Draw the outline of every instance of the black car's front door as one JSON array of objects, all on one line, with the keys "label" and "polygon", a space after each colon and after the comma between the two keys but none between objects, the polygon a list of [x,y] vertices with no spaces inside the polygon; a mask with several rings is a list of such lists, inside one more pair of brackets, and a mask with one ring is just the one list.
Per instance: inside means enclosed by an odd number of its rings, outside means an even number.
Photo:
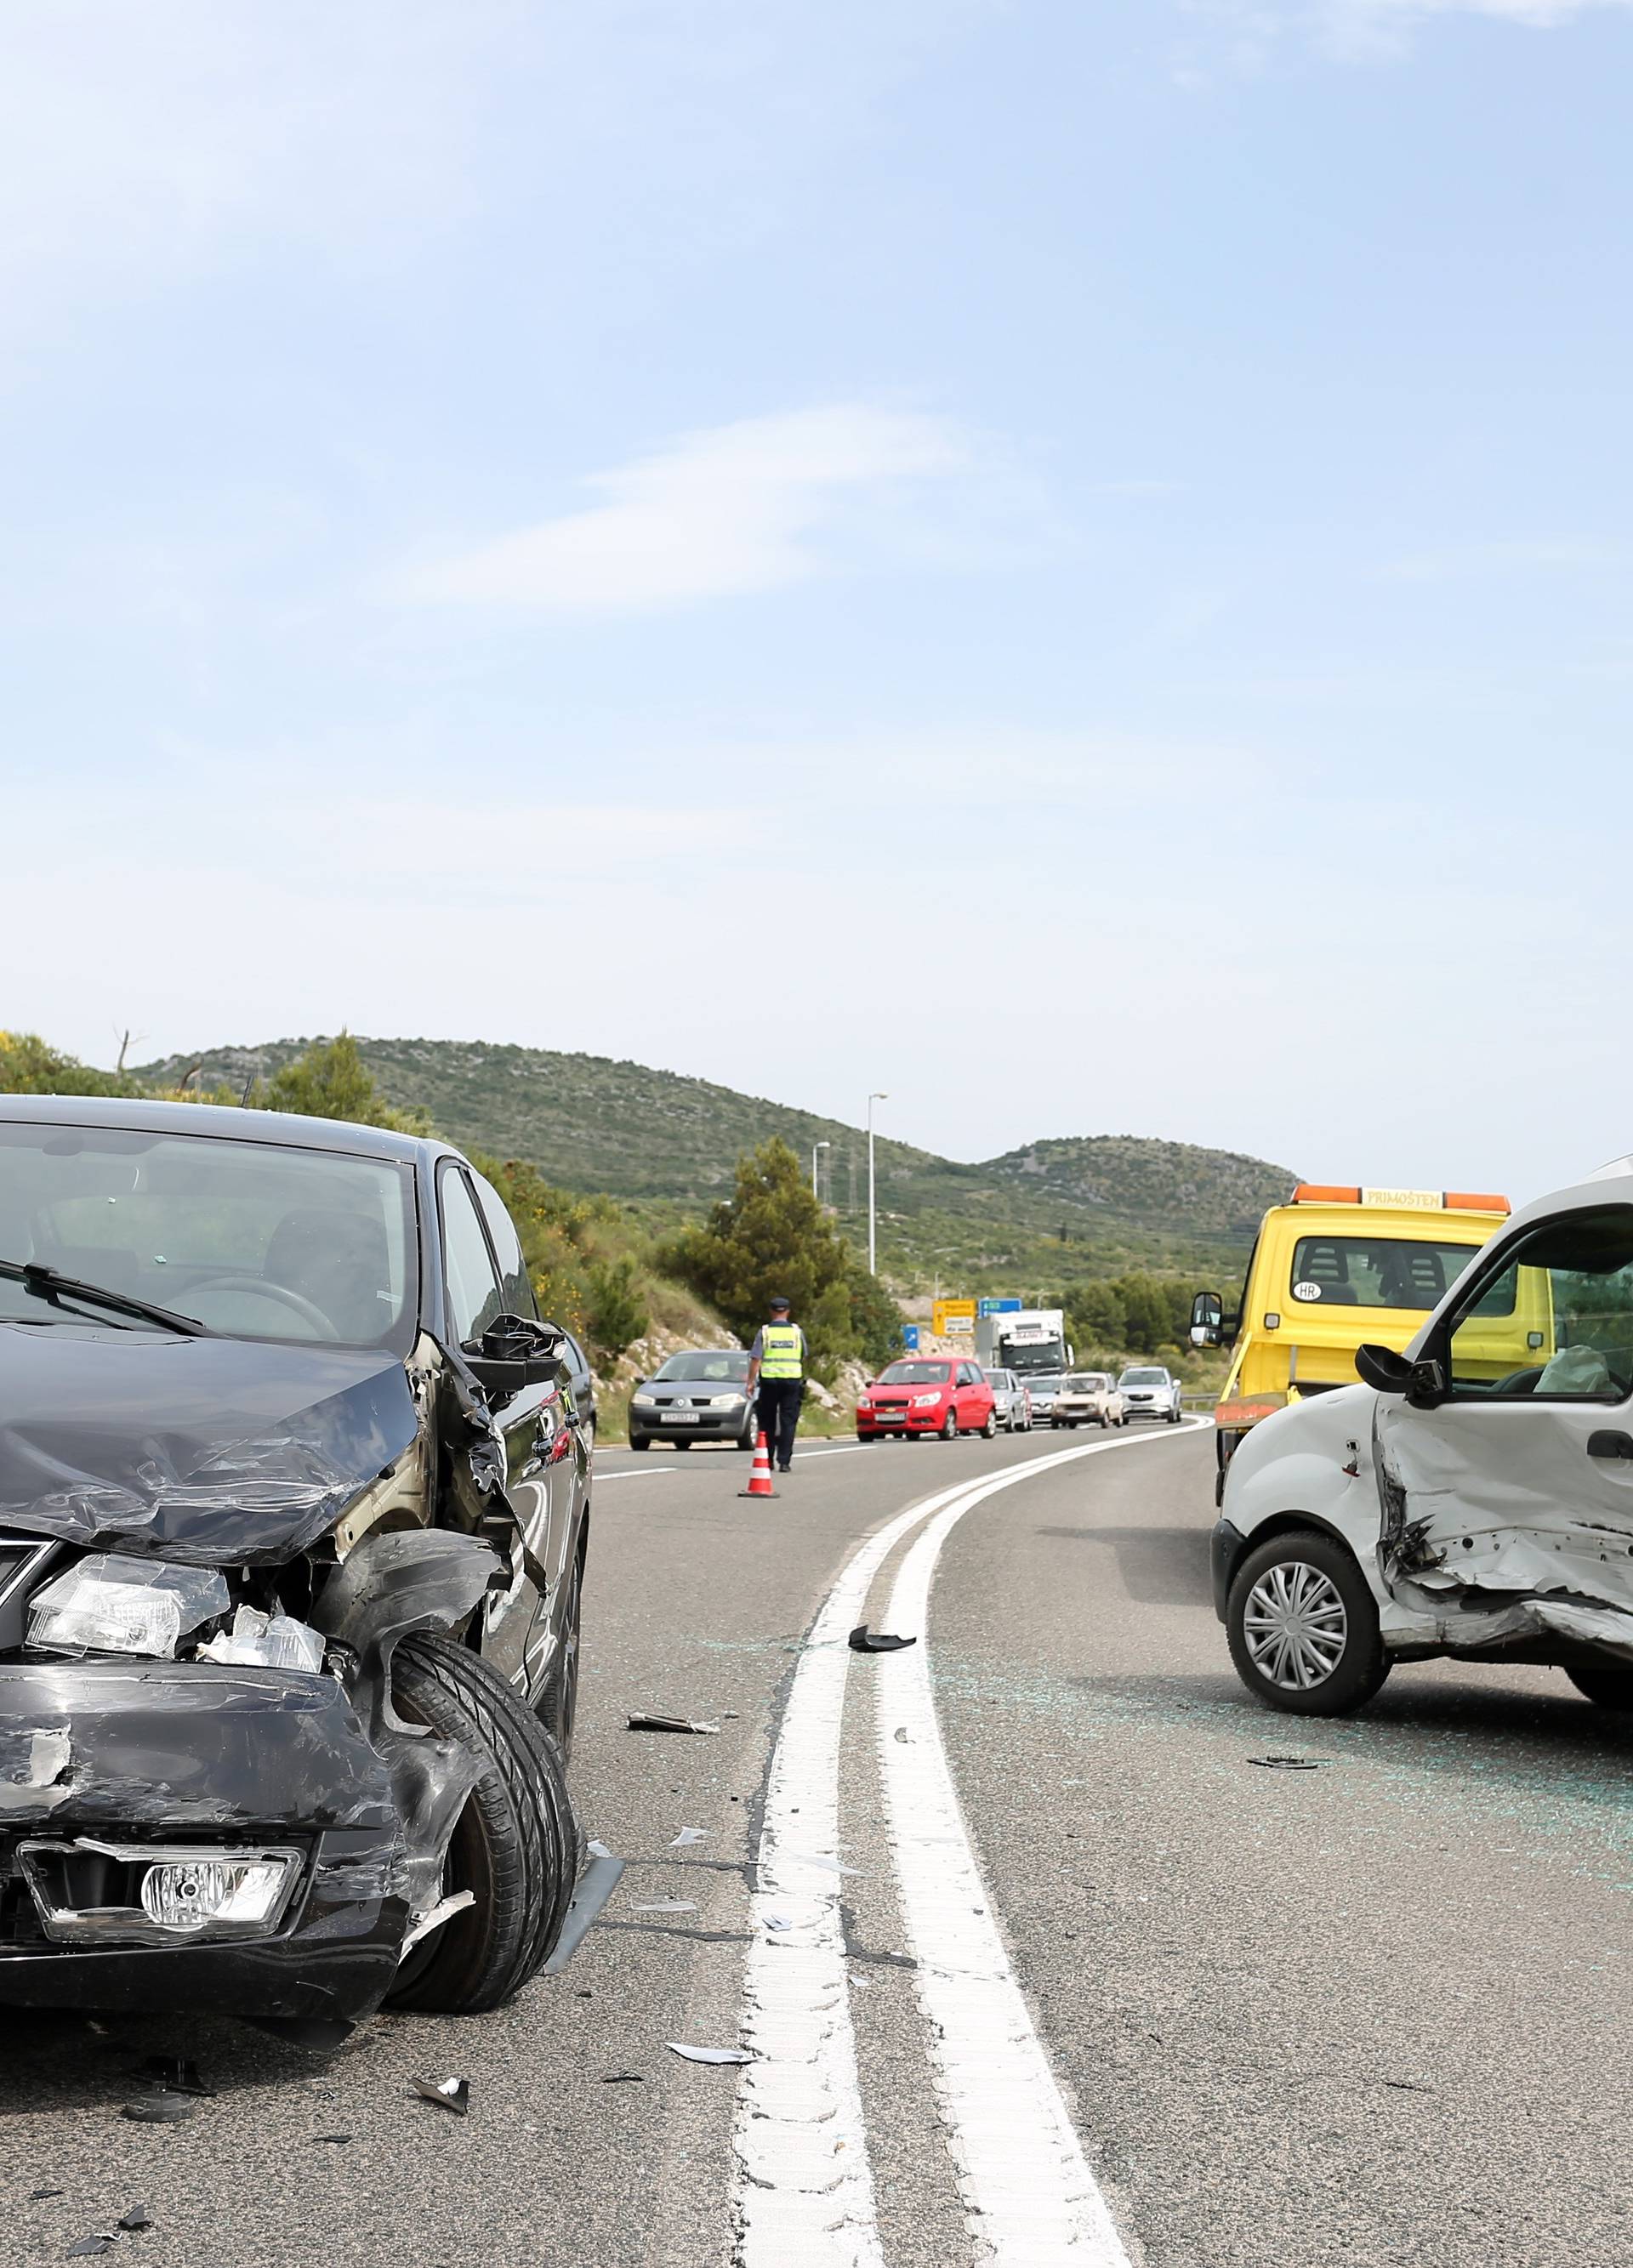
[{"label": "black car's front door", "polygon": [[[482,1651],[491,1664],[530,1699],[536,1697],[551,1648],[539,1643],[559,1580],[559,1563],[552,1555],[550,1469],[567,1435],[559,1389],[553,1381],[528,1384],[510,1394],[489,1388],[484,1402],[504,1445],[506,1497],[520,1531],[511,1538],[490,1529],[488,1537],[510,1561],[510,1581],[484,1602]],[[469,1179],[458,1164],[447,1160],[439,1173],[439,1198],[449,1336],[457,1347],[473,1344],[500,1313],[514,1312]]]}]

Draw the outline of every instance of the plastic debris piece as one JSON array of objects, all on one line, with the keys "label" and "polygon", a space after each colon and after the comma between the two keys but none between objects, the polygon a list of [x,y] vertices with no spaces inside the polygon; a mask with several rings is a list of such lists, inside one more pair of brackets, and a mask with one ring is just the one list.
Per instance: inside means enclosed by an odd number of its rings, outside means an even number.
[{"label": "plastic debris piece", "polygon": [[158,2087],[169,2093],[213,2099],[216,2090],[202,2079],[196,2063],[183,2058],[154,2055],[145,2058],[140,2066],[143,2075],[153,2080]]},{"label": "plastic debris piece", "polygon": [[66,2191],[61,2188],[44,2187],[36,2189],[28,2193],[30,2201],[37,2201],[56,2198],[65,2195]]},{"label": "plastic debris piece", "polygon": [[713,1722],[641,1712],[629,1714],[627,1728],[632,1731],[641,1730],[706,1735],[718,1734],[720,1727]]},{"label": "plastic debris piece", "polygon": [[437,2081],[410,2075],[410,2086],[420,2098],[436,2103],[462,2117],[469,2116],[470,2084],[469,2079],[452,2076]]},{"label": "plastic debris piece", "polygon": [[1282,1754],[1270,1754],[1266,1756],[1249,1757],[1248,1762],[1252,1764],[1265,1768],[1297,1770],[1319,1770],[1329,1760]]},{"label": "plastic debris piece", "polygon": [[603,1909],[625,1869],[626,1861],[603,1851],[589,1865],[577,1881],[558,1943],[541,1973],[549,1976],[562,1973],[585,1934]]},{"label": "plastic debris piece", "polygon": [[706,1831],[692,1827],[683,1827],[668,1847],[674,1848],[688,1847],[700,1843],[707,1838]]},{"label": "plastic debris piece", "polygon": [[697,1902],[672,1899],[647,1903],[636,1905],[630,1910],[637,1913],[670,1913],[696,1912],[699,1910]]},{"label": "plastic debris piece", "polygon": [[312,2137],[313,2141],[322,2144],[346,2145],[351,2141],[352,2138],[349,2132],[325,2132]]},{"label": "plastic debris piece", "polygon": [[593,1858],[606,1858],[613,1855],[606,1846],[597,1840],[591,1839],[586,1845],[587,1855]]},{"label": "plastic debris piece", "polygon": [[913,1646],[918,1642],[916,1637],[906,1637],[883,1632],[872,1632],[865,1624],[851,1631],[848,1640],[849,1649],[861,1653],[884,1653],[898,1651]]},{"label": "plastic debris piece", "polygon": [[475,1905],[475,1893],[467,1889],[443,1899],[419,1919],[404,1936],[399,1949],[399,1962],[411,1948],[460,1911]]},{"label": "plastic debris piece", "polygon": [[122,2106],[122,2116],[135,2122],[150,2124],[177,2123],[193,2117],[197,2110],[197,2099],[186,2095],[165,2092],[156,2092],[149,2095],[139,2097]]},{"label": "plastic debris piece", "polygon": [[98,2257],[113,2249],[116,2241],[114,2234],[100,2233],[89,2235],[69,2247],[67,2257]]},{"label": "plastic debris piece", "polygon": [[696,2046],[671,2041],[665,2043],[677,2055],[689,2061],[713,2066],[744,2065],[754,2062],[756,2058],[750,2051],[741,2048],[714,2048]]},{"label": "plastic debris piece", "polygon": [[620,2071],[602,2074],[602,2083],[614,2085],[624,2084],[645,2084],[644,2074],[631,2071]]},{"label": "plastic debris piece", "polygon": [[849,1981],[855,1989],[870,1990],[874,1988],[874,1980],[853,1972],[849,1972]]},{"label": "plastic debris piece", "polygon": [[775,1933],[785,1933],[794,1926],[793,1922],[787,1917],[781,1916],[768,1916],[764,1918],[766,1929]]},{"label": "plastic debris piece", "polygon": [[144,2204],[136,2204],[119,2218],[118,2229],[131,2232],[146,2229],[152,2226],[151,2218]]},{"label": "plastic debris piece", "polygon": [[895,1742],[901,1744],[912,1744],[910,1736],[905,1727],[898,1727],[894,1730],[893,1738]]}]

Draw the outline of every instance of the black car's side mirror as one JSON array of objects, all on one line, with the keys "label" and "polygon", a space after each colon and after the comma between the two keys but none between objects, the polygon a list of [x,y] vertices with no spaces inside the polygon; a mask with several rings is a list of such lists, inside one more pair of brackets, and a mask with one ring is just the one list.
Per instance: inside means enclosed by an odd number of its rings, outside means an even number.
[{"label": "black car's side mirror", "polygon": [[1414,1407],[1430,1408],[1445,1398],[1445,1373],[1440,1361],[1428,1358],[1414,1360],[1385,1346],[1369,1343],[1357,1348],[1354,1364],[1361,1380],[1380,1392],[1403,1395]]},{"label": "black car's side mirror", "polygon": [[527,1386],[554,1381],[566,1373],[561,1353],[565,1336],[555,1326],[513,1314],[499,1314],[477,1338],[462,1344],[461,1352],[472,1373],[485,1389],[513,1393]]},{"label": "black car's side mirror", "polygon": [[1220,1342],[1223,1323],[1223,1300],[1217,1292],[1201,1292],[1196,1294],[1193,1302],[1190,1333],[1191,1343],[1197,1347],[1216,1346]]}]

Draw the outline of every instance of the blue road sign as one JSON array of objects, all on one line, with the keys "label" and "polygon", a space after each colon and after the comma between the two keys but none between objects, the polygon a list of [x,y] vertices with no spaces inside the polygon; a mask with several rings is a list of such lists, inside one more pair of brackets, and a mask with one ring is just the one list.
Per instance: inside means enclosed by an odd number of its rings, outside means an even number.
[{"label": "blue road sign", "polygon": [[920,1345],[920,1326],[914,1323],[905,1323],[902,1327],[902,1336],[905,1347],[909,1350],[916,1351]]}]

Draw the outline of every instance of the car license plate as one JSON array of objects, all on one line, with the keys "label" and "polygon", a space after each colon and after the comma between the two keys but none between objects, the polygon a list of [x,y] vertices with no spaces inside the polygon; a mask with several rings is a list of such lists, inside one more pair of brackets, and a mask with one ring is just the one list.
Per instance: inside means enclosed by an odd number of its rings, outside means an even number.
[{"label": "car license plate", "polygon": [[663,1422],[672,1425],[694,1425],[700,1422],[698,1413],[689,1411],[670,1410],[663,1413]]}]

